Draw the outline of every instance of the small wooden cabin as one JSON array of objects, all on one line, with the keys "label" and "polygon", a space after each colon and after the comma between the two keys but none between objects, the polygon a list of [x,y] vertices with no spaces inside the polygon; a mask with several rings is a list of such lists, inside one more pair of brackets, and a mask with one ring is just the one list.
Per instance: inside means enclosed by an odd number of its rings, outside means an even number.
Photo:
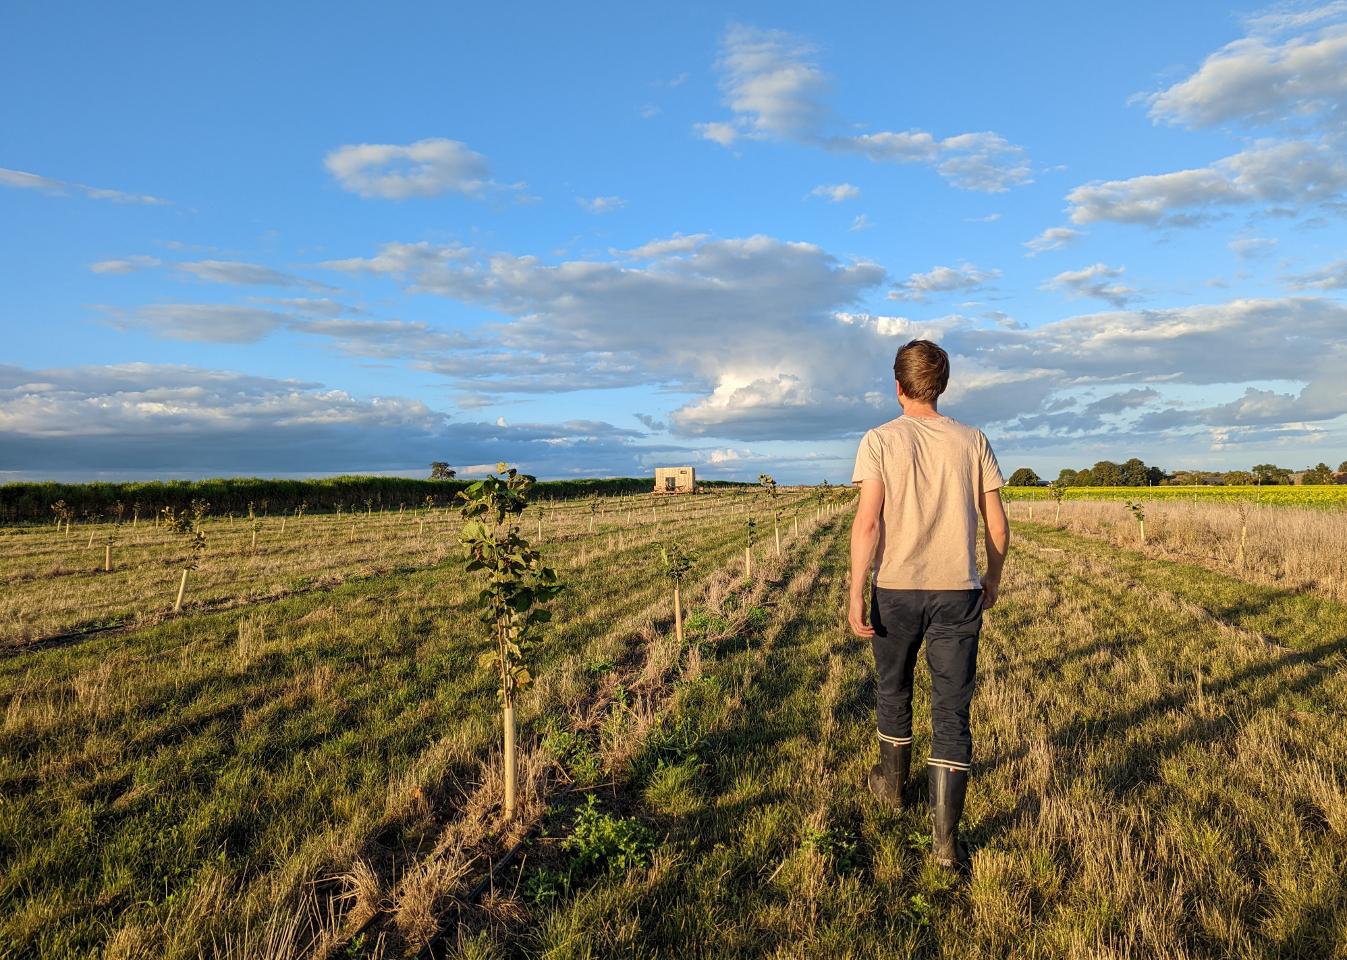
[{"label": "small wooden cabin", "polygon": [[681,467],[669,467],[655,468],[654,493],[695,493],[695,469],[689,465]]}]

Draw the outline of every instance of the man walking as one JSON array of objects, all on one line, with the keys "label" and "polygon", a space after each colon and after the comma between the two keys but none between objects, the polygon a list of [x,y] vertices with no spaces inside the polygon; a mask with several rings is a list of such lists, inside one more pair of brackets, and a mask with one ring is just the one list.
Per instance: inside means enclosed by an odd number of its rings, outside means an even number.
[{"label": "man walking", "polygon": [[[882,802],[901,809],[911,760],[913,671],[923,640],[931,676],[932,735],[928,771],[934,859],[943,866],[966,870],[971,862],[958,834],[972,758],[969,712],[975,681],[976,656],[983,611],[995,605],[1010,534],[998,489],[1005,483],[988,440],[981,431],[940,414],[935,406],[949,379],[949,355],[933,341],[913,340],[898,350],[893,369],[903,415],[867,432],[860,445],[852,480],[860,486],[859,506],[852,526],[849,625],[857,636],[871,638],[878,676],[877,719],[880,759],[868,776],[868,787]],[[987,573],[979,578],[975,551],[979,512],[986,527]],[[870,624],[865,621],[867,598],[870,608]],[[866,597],[873,569],[874,589]]]}]

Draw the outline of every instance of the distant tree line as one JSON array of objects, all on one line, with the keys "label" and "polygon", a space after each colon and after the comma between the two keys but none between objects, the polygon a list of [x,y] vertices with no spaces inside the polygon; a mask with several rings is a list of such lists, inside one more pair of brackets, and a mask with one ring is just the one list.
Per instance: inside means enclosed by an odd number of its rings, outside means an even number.
[{"label": "distant tree line", "polygon": [[[1139,458],[1132,458],[1121,464],[1105,460],[1080,470],[1068,468],[1061,470],[1056,482],[1068,486],[1083,487],[1106,486],[1197,485],[1289,485],[1295,482],[1293,470],[1272,464],[1258,464],[1247,470],[1207,471],[1182,469],[1167,473],[1158,467],[1148,466]],[[1299,483],[1321,485],[1347,482],[1347,460],[1335,471],[1323,462],[1302,472]],[[1046,483],[1031,468],[1021,467],[1013,472],[1008,482],[1009,486],[1037,486]]]},{"label": "distant tree line", "polygon": [[[11,522],[53,519],[53,505],[64,500],[64,510],[75,520],[125,520],[150,518],[167,506],[179,510],[188,508],[194,499],[210,502],[212,514],[246,514],[251,503],[258,516],[355,510],[413,508],[431,503],[440,506],[451,505],[457,492],[467,487],[468,481],[447,478],[434,480],[371,476],[342,476],[307,480],[229,478],[186,481],[75,484],[28,482],[0,484],[0,521]],[[544,481],[534,487],[534,499],[556,500],[603,495],[649,493],[653,482],[647,477]]]},{"label": "distant tree line", "polygon": [[[1079,470],[1067,468],[1060,471],[1057,482],[1070,486],[1141,486],[1158,485],[1166,479],[1166,473],[1158,467],[1148,466],[1139,458],[1132,458],[1121,464],[1106,460],[1099,461],[1092,466]],[[1044,483],[1034,471],[1023,466],[1012,473],[1008,484],[1012,486],[1036,486]]]}]

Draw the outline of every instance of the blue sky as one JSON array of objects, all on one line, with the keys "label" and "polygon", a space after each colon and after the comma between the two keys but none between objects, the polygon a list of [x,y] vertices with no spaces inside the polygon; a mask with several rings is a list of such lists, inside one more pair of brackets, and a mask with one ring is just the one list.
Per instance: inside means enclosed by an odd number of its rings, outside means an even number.
[{"label": "blue sky", "polygon": [[1347,3],[1267,7],[1216,4],[854,5],[583,5],[233,4],[226,10],[163,4],[8,4],[0,33],[0,74],[13,94],[0,103],[0,326],[0,476],[14,479],[422,471],[433,458],[470,470],[505,458],[543,476],[640,474],[661,463],[692,462],[707,476],[846,481],[860,432],[898,414],[890,369],[895,348],[917,335],[939,339],[954,359],[945,412],[985,429],[1006,469],[1029,464],[1041,473],[1135,455],[1168,468],[1336,464],[1347,457]]}]

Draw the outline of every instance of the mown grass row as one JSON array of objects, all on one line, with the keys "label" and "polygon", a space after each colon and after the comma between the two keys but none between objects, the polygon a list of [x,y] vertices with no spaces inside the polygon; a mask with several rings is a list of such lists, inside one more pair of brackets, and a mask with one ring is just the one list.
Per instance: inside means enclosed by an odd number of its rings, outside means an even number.
[{"label": "mown grass row", "polygon": [[[528,865],[515,895],[483,912],[480,929],[457,944],[462,957],[1225,957],[1342,958],[1347,940],[1347,732],[1347,607],[1315,595],[1258,585],[1194,566],[1161,561],[1038,525],[1020,523],[999,605],[987,614],[974,716],[977,758],[964,829],[975,850],[973,879],[965,883],[929,866],[923,770],[916,764],[915,808],[894,814],[872,804],[861,783],[874,755],[872,666],[867,648],[844,632],[845,538],[836,538],[811,593],[802,599],[729,710],[722,696],[687,697],[680,716],[696,730],[681,773],[655,772],[609,803],[660,838],[646,866],[603,872],[568,897],[531,902]],[[916,703],[917,759],[928,747],[929,687],[921,670]],[[705,667],[710,681],[733,685],[745,665],[731,655]]]}]

